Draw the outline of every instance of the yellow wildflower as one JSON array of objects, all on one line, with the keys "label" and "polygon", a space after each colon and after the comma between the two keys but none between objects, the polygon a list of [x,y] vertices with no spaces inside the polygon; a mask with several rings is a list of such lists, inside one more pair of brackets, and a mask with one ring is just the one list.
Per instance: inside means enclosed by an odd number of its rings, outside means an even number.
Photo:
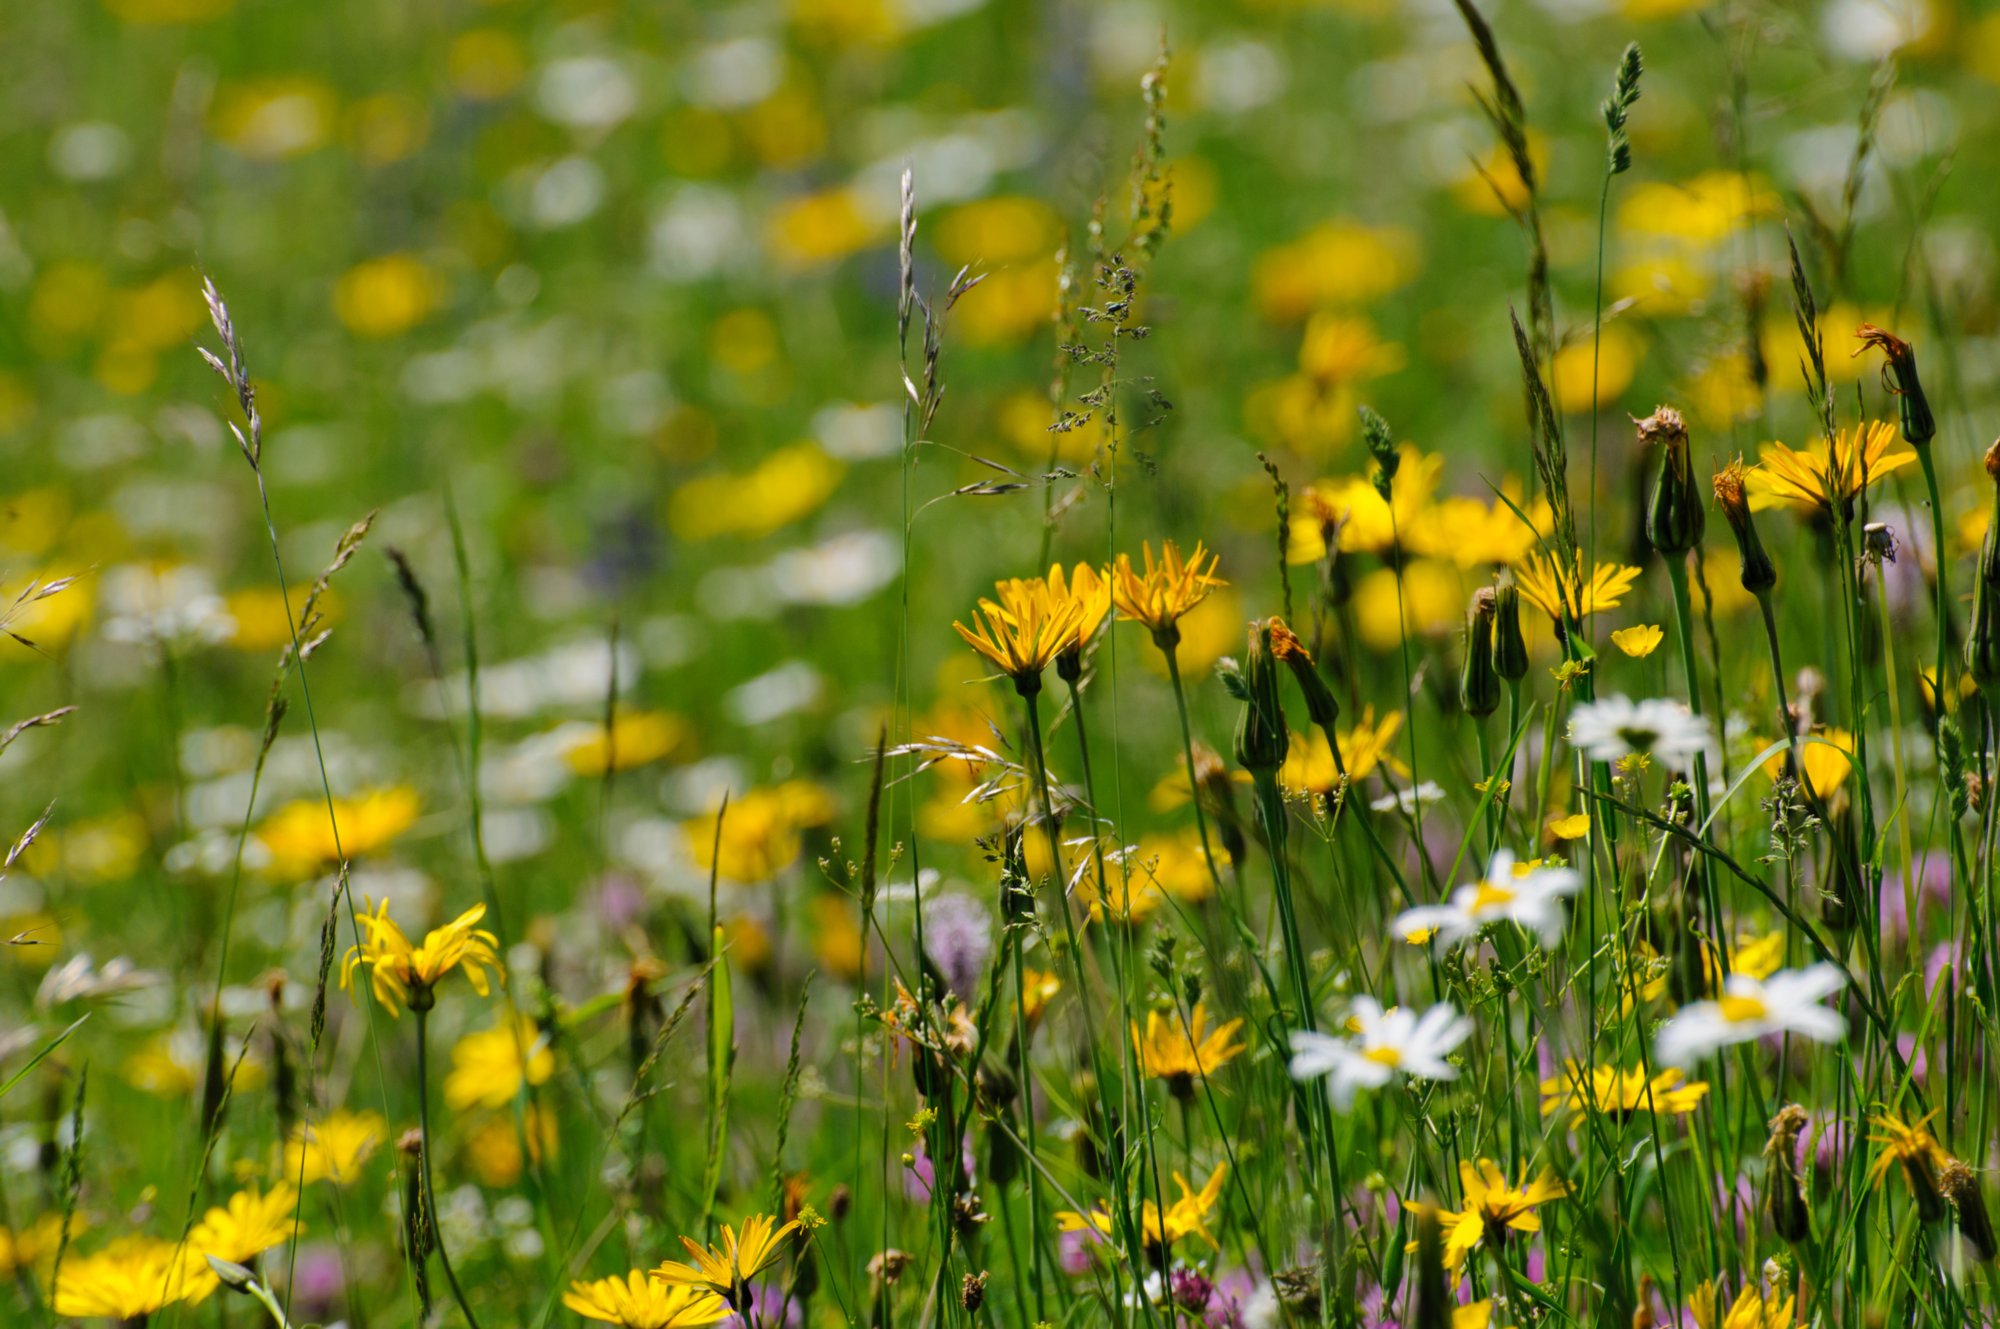
[{"label": "yellow wildflower", "polygon": [[139,1321],[188,1296],[191,1261],[200,1259],[178,1243],[145,1236],[131,1236],[114,1241],[93,1255],[68,1257],[61,1267],[59,1284],[53,1292],[53,1311],[61,1317]]},{"label": "yellow wildflower", "polygon": [[1142,1073],[1149,1078],[1166,1079],[1176,1098],[1189,1098],[1196,1080],[1204,1080],[1246,1050],[1248,1044],[1231,1042],[1242,1028],[1243,1020],[1233,1019],[1210,1031],[1207,1027],[1208,1014],[1203,1003],[1197,1001],[1188,1020],[1184,1023],[1178,1010],[1167,1016],[1156,1010],[1148,1010],[1144,1035],[1135,1021],[1131,1027],[1131,1036]]},{"label": "yellow wildflower", "polygon": [[1548,828],[1550,832],[1556,839],[1568,841],[1585,838],[1589,834],[1590,826],[1590,817],[1587,811],[1549,819]]},{"label": "yellow wildflower", "polygon": [[623,1277],[612,1276],[591,1282],[574,1281],[562,1299],[565,1306],[585,1318],[615,1325],[623,1329],[668,1329],[711,1324],[730,1316],[730,1307],[715,1294],[656,1281],[641,1271],[633,1270]]},{"label": "yellow wildflower", "polygon": [[665,1261],[651,1275],[667,1285],[704,1290],[718,1296],[740,1310],[747,1307],[746,1293],[749,1283],[784,1257],[789,1245],[783,1239],[802,1228],[797,1218],[778,1226],[774,1217],[758,1215],[744,1219],[740,1230],[724,1223],[722,1246],[706,1248],[684,1235],[680,1239],[693,1263]]},{"label": "yellow wildflower", "polygon": [[[831,798],[822,787],[810,781],[798,780],[751,790],[714,814],[689,820],[684,826],[688,848],[696,865],[703,871],[715,871],[721,878],[741,884],[756,884],[771,880],[797,860],[803,849],[803,830],[829,822],[834,812]],[[721,826],[718,857],[717,819]]]},{"label": "yellow wildflower", "polygon": [[1725,1309],[1720,1304],[1713,1281],[1704,1281],[1689,1295],[1689,1309],[1699,1329],[1795,1329],[1794,1297],[1780,1297],[1775,1291],[1767,1296],[1754,1287],[1745,1287],[1732,1305]]},{"label": "yellow wildflower", "polygon": [[421,1011],[430,1009],[433,987],[454,969],[462,969],[474,990],[482,997],[490,992],[487,970],[501,971],[494,934],[476,927],[487,911],[483,903],[470,908],[447,925],[428,931],[421,945],[413,946],[398,925],[389,917],[387,900],[356,917],[367,936],[349,950],[342,966],[340,986],[348,990],[355,970],[365,963],[370,969],[373,994],[395,1017],[406,1003]]},{"label": "yellow wildflower", "polygon": [[[1853,766],[1854,734],[1844,729],[1824,728],[1802,737],[1797,747],[1801,779],[1814,794],[1823,799],[1830,796],[1845,780]],[[1782,750],[1763,762],[1764,773],[1774,781],[1784,774],[1787,752]],[[1763,740],[1752,740],[1758,751],[1769,744]]]},{"label": "yellow wildflower", "polygon": [[451,1053],[452,1068],[443,1083],[446,1105],[458,1112],[474,1106],[501,1108],[513,1103],[523,1084],[538,1085],[545,1083],[554,1072],[554,1055],[534,1020],[526,1015],[503,1015],[491,1029],[468,1033],[453,1046]]},{"label": "yellow wildflower", "polygon": [[1902,441],[1896,424],[1877,421],[1839,429],[1830,448],[1823,439],[1799,451],[1775,441],[1759,447],[1759,463],[1744,474],[1751,510],[1757,511],[1780,505],[1823,516],[1831,514],[1836,500],[1846,510],[1868,485],[1917,461],[1916,452]]},{"label": "yellow wildflower", "polygon": [[1575,566],[1567,573],[1558,575],[1553,559],[1546,553],[1538,552],[1514,566],[1514,572],[1521,595],[1554,619],[1561,619],[1563,602],[1567,600],[1578,618],[1616,607],[1637,580],[1641,570],[1634,566],[1600,562],[1594,564],[1588,584],[1582,584],[1580,553]]},{"label": "yellow wildflower", "polygon": [[1610,641],[1627,656],[1633,658],[1645,658],[1654,652],[1663,641],[1663,630],[1658,624],[1643,624],[1616,630],[1610,633]]},{"label": "yellow wildflower", "polygon": [[[1226,1165],[1218,1164],[1200,1191],[1194,1191],[1181,1173],[1175,1172],[1170,1176],[1180,1195],[1163,1213],[1151,1198],[1143,1201],[1140,1226],[1144,1245],[1154,1251],[1170,1251],[1175,1244],[1189,1236],[1199,1236],[1212,1247],[1219,1249],[1219,1244],[1207,1225],[1207,1220],[1219,1201],[1226,1173]],[[1086,1214],[1073,1211],[1060,1211],[1054,1216],[1058,1229],[1065,1232],[1094,1231],[1109,1236],[1116,1230],[1110,1213],[1101,1205]]]},{"label": "yellow wildflower", "polygon": [[688,724],[678,716],[658,711],[619,711],[608,726],[600,725],[571,745],[563,755],[572,770],[583,776],[603,775],[607,770],[622,771],[655,762],[675,752],[688,740]]},{"label": "yellow wildflower", "polygon": [[302,878],[337,865],[343,856],[351,860],[382,849],[413,826],[421,806],[421,797],[408,785],[373,789],[356,797],[332,799],[332,820],[325,799],[309,798],[289,802],[265,819],[255,830],[255,837],[269,855],[271,872],[283,877]]},{"label": "yellow wildflower", "polygon": [[1457,1211],[1440,1210],[1438,1215],[1446,1235],[1446,1266],[1454,1271],[1461,1267],[1467,1254],[1483,1242],[1496,1246],[1505,1242],[1508,1231],[1539,1232],[1542,1223],[1534,1210],[1544,1203],[1568,1195],[1569,1187],[1546,1168],[1533,1182],[1528,1182],[1524,1163],[1520,1183],[1510,1183],[1496,1161],[1483,1159],[1459,1161],[1459,1170],[1463,1193],[1462,1208]]},{"label": "yellow wildflower", "polygon": [[1119,555],[1111,574],[1111,596],[1122,617],[1146,625],[1159,640],[1177,639],[1177,621],[1201,603],[1215,588],[1228,584],[1214,575],[1220,557],[1209,554],[1198,540],[1190,556],[1184,561],[1174,540],[1165,540],[1157,563],[1148,541],[1141,546],[1145,569],[1143,576],[1135,570],[1128,554]]},{"label": "yellow wildflower", "polygon": [[1039,690],[1041,676],[1046,667],[1076,642],[1084,606],[1074,598],[1054,599],[1046,582],[1015,579],[997,583],[998,601],[981,598],[974,629],[954,620],[952,627],[966,643],[1006,674],[1025,697]]},{"label": "yellow wildflower", "polygon": [[1649,1077],[1641,1067],[1625,1071],[1613,1066],[1596,1066],[1585,1075],[1574,1061],[1568,1061],[1562,1074],[1541,1081],[1542,1111],[1545,1116],[1565,1111],[1571,1112],[1570,1127],[1580,1127],[1591,1110],[1621,1121],[1643,1110],[1659,1115],[1684,1115],[1694,1111],[1709,1091],[1706,1082],[1683,1083],[1683,1072],[1669,1068]]},{"label": "yellow wildflower", "polygon": [[285,1149],[285,1174],[307,1184],[324,1179],[342,1186],[360,1178],[362,1166],[387,1137],[387,1124],[381,1116],[371,1112],[355,1113],[338,1109],[319,1121],[302,1123],[295,1127]]}]

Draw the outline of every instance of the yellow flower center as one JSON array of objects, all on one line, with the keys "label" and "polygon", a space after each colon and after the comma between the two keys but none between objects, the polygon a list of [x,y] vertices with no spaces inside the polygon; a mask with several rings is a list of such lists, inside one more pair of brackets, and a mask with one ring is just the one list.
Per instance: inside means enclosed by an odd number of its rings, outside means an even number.
[{"label": "yellow flower center", "polygon": [[1768,1007],[1762,999],[1754,996],[1730,995],[1722,997],[1717,1006],[1724,1019],[1732,1023],[1746,1023],[1765,1019],[1768,1015]]},{"label": "yellow flower center", "polygon": [[1474,913],[1484,910],[1507,905],[1517,898],[1518,892],[1510,888],[1487,881],[1480,883],[1471,907]]},{"label": "yellow flower center", "polygon": [[1367,1060],[1392,1068],[1400,1066],[1402,1059],[1402,1052],[1395,1047],[1384,1046],[1367,1049],[1363,1054]]}]

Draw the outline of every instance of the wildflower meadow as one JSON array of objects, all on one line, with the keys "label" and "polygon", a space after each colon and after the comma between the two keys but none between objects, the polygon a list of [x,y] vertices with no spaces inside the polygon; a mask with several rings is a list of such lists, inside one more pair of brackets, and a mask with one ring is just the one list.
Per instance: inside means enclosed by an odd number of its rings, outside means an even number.
[{"label": "wildflower meadow", "polygon": [[0,11],[0,679],[0,1326],[742,1329],[1950,1329],[2000,1326],[2000,441],[2000,17],[1972,0],[330,0],[79,0]]}]

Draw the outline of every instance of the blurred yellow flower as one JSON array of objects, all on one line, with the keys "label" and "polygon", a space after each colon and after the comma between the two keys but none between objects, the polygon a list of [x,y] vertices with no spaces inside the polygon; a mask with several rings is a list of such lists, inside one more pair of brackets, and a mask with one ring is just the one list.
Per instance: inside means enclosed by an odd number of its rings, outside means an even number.
[{"label": "blurred yellow flower", "polygon": [[962,298],[953,310],[954,328],[971,345],[990,345],[1014,342],[1049,329],[1056,309],[1058,268],[1053,259],[1017,263],[989,270],[982,281]]},{"label": "blurred yellow flower", "polygon": [[[1495,143],[1473,162],[1469,162],[1452,187],[1453,198],[1468,212],[1484,216],[1502,216],[1521,211],[1529,201],[1527,185],[1510,151],[1503,144]],[[1546,188],[1548,152],[1546,137],[1531,130],[1526,141],[1529,161],[1541,188]]]},{"label": "blurred yellow flower", "polygon": [[1695,313],[1708,298],[1713,280],[1705,266],[1678,250],[1668,250],[1627,260],[1614,269],[1607,278],[1607,295],[1615,302],[1628,302],[1634,314],[1650,318]]},{"label": "blurred yellow flower", "polygon": [[[48,1212],[18,1230],[0,1226],[0,1277],[13,1278],[23,1270],[32,1270],[45,1279],[47,1266],[52,1264],[56,1250],[62,1239],[63,1220],[60,1213]],[[71,1230],[73,1236],[86,1226],[85,1215],[73,1214],[71,1218]]]},{"label": "blurred yellow flower", "polygon": [[446,54],[445,69],[452,88],[463,98],[474,101],[491,101],[506,97],[519,87],[528,72],[528,58],[520,40],[508,32],[492,28],[476,28],[461,33],[453,39]]},{"label": "blurred yellow flower", "polygon": [[[1169,1174],[1180,1195],[1163,1213],[1153,1199],[1143,1200],[1140,1220],[1141,1236],[1148,1249],[1162,1256],[1185,1237],[1198,1236],[1218,1250],[1220,1245],[1206,1223],[1219,1201],[1226,1172],[1226,1164],[1218,1164],[1200,1191],[1196,1192],[1179,1172]],[[1094,1231],[1110,1237],[1117,1232],[1112,1215],[1100,1206],[1086,1213],[1059,1211],[1054,1216],[1058,1230],[1063,1232]]]},{"label": "blurred yellow flower", "polygon": [[[1798,757],[1801,778],[1809,790],[1822,799],[1830,796],[1851,772],[1855,738],[1850,731],[1836,728],[1821,728],[1799,738]],[[1774,781],[1784,774],[1787,752],[1781,751],[1765,761],[1762,770]],[[1768,745],[1772,740],[1752,739],[1752,745],[1757,751]]]},{"label": "blurred yellow flower", "polygon": [[755,538],[770,534],[816,511],[836,489],[844,471],[843,465],[814,443],[801,442],[776,450],[747,472],[719,473],[696,477],[681,484],[668,499],[668,521],[676,536],[685,540],[703,540],[726,536]]},{"label": "blurred yellow flower", "polygon": [[1445,460],[1442,454],[1424,454],[1408,442],[1398,445],[1399,466],[1391,485],[1390,500],[1384,501],[1368,476],[1349,476],[1310,484],[1295,506],[1287,557],[1292,563],[1313,562],[1325,553],[1321,527],[1330,522],[1339,525],[1338,545],[1341,552],[1393,553],[1400,538],[1406,553],[1440,484]]},{"label": "blurred yellow flower", "polygon": [[1338,385],[1381,377],[1401,369],[1407,361],[1402,345],[1381,340],[1372,321],[1364,315],[1322,311],[1311,315],[1302,337],[1298,359],[1300,373],[1322,393]]},{"label": "blurred yellow flower", "polygon": [[622,771],[649,764],[675,753],[690,739],[688,723],[678,715],[650,710],[619,710],[608,727],[601,725],[568,746],[563,757],[571,769],[582,776],[599,776],[608,770]]},{"label": "blurred yellow flower", "polygon": [[456,1112],[476,1106],[498,1109],[513,1104],[523,1085],[545,1084],[554,1071],[555,1059],[549,1043],[532,1018],[518,1013],[501,1014],[492,1028],[467,1033],[456,1042],[451,1051],[452,1066],[444,1081],[445,1104]]},{"label": "blurred yellow flower", "polygon": [[228,1262],[247,1265],[265,1251],[290,1241],[296,1231],[305,1230],[296,1220],[298,1195],[292,1186],[280,1180],[268,1192],[253,1188],[234,1193],[224,1205],[209,1208],[188,1234],[187,1249],[192,1256],[189,1301],[200,1302],[217,1288],[219,1282],[206,1264],[205,1257],[211,1256]]},{"label": "blurred yellow flower", "polygon": [[350,860],[378,851],[397,839],[415,823],[422,799],[412,787],[399,785],[372,789],[356,797],[332,799],[332,820],[325,798],[305,798],[285,804],[258,826],[253,834],[269,856],[270,872],[285,877],[304,877],[337,864],[344,854]]},{"label": "blurred yellow flower", "polygon": [[[1620,397],[1632,382],[1644,351],[1638,336],[1622,323],[1609,323],[1595,341],[1588,337],[1566,344],[1555,354],[1550,372],[1550,389],[1560,410],[1578,412],[1604,406]],[[1596,394],[1592,394],[1593,372],[1596,379]]]},{"label": "blurred yellow flower", "polygon": [[764,238],[774,258],[791,268],[808,267],[839,260],[866,248],[893,233],[891,218],[875,216],[852,188],[836,188],[787,200],[771,208]]},{"label": "blurred yellow flower", "polygon": [[1718,245],[1743,223],[1782,216],[1782,200],[1759,176],[1713,170],[1682,182],[1639,181],[1623,190],[1615,224],[1620,232],[1657,237],[1695,250]]},{"label": "blurred yellow flower", "polygon": [[761,164],[779,170],[796,170],[813,163],[824,153],[828,133],[826,121],[810,88],[793,82],[743,112],[739,121],[742,137]]},{"label": "blurred yellow flower", "polygon": [[443,296],[443,283],[425,263],[411,254],[394,253],[360,263],[339,277],[333,292],[333,308],[341,323],[358,336],[380,339],[400,335],[424,321],[435,311]]},{"label": "blurred yellow flower", "polygon": [[1663,630],[1659,625],[1644,624],[1611,631],[1610,641],[1629,658],[1644,658],[1653,653],[1663,641]]},{"label": "blurred yellow flower", "polygon": [[211,121],[216,138],[242,156],[256,161],[273,162],[299,157],[328,142],[338,109],[334,90],[321,80],[305,76],[258,78],[224,86],[217,95]]},{"label": "blurred yellow flower", "polygon": [[[225,597],[225,607],[234,625],[228,644],[239,649],[257,652],[276,651],[292,642],[291,621],[286,594],[275,587],[252,587],[233,592]],[[318,598],[317,607],[328,623],[338,621],[340,607],[338,593],[329,588]],[[291,610],[300,609],[309,587],[293,587],[289,604]]]},{"label": "blurred yellow flower", "polygon": [[1461,625],[1467,594],[1461,572],[1452,564],[1438,559],[1412,558],[1402,565],[1401,572],[1387,568],[1372,569],[1354,583],[1352,605],[1361,641],[1372,650],[1384,654],[1395,652],[1406,638],[1434,638],[1456,631]]},{"label": "blurred yellow flower", "polygon": [[855,914],[855,906],[842,895],[823,893],[813,897],[811,908],[813,924],[811,931],[814,953],[822,968],[831,976],[844,981],[854,981],[861,976],[866,953],[866,945]]},{"label": "blurred yellow flower", "polygon": [[1729,351],[1714,355],[1703,361],[1685,385],[1683,395],[1693,419],[1702,424],[1721,429],[1757,415],[1762,406],[1762,396],[1752,376],[1749,359],[1741,351]]},{"label": "blurred yellow flower", "polygon": [[1058,245],[1062,229],[1061,217],[1047,203],[1026,195],[1003,195],[964,204],[943,213],[930,228],[930,242],[942,259],[953,266],[999,266],[1049,257]]},{"label": "blurred yellow flower", "polygon": [[1796,1329],[1795,1297],[1782,1296],[1775,1290],[1767,1297],[1757,1287],[1745,1286],[1731,1305],[1723,1309],[1712,1279],[1698,1285],[1689,1295],[1688,1309],[1698,1329]]},{"label": "blurred yellow flower", "polygon": [[1650,1076],[1643,1067],[1624,1071],[1614,1066],[1595,1066],[1586,1073],[1573,1061],[1568,1061],[1563,1073],[1540,1082],[1543,1116],[1569,1112],[1571,1129],[1580,1128],[1593,1111],[1621,1122],[1644,1110],[1659,1116],[1685,1115],[1696,1110],[1710,1088],[1706,1082],[1683,1083],[1683,1072],[1670,1068]]},{"label": "blurred yellow flower", "polygon": [[519,1182],[524,1168],[523,1139],[527,1141],[528,1155],[536,1163],[555,1156],[558,1148],[558,1126],[552,1113],[530,1105],[519,1124],[510,1116],[496,1116],[478,1127],[466,1140],[466,1158],[475,1177],[482,1185],[495,1190],[510,1188]]},{"label": "blurred yellow flower", "polygon": [[59,1285],[53,1292],[52,1307],[56,1316],[140,1323],[164,1307],[188,1296],[193,1262],[199,1259],[179,1243],[146,1236],[127,1236],[90,1255],[68,1257],[63,1263]]},{"label": "blurred yellow flower", "polygon": [[387,1124],[381,1116],[372,1112],[353,1113],[339,1108],[318,1121],[301,1123],[295,1126],[285,1148],[284,1174],[305,1184],[325,1179],[342,1186],[359,1179],[364,1164],[387,1138]]},{"label": "blurred yellow flower", "polygon": [[1395,227],[1375,227],[1345,218],[1324,223],[1293,242],[1275,247],[1258,258],[1252,274],[1253,296],[1260,315],[1273,322],[1296,322],[1319,308],[1370,303],[1412,281],[1420,265],[1418,241],[1410,231]]},{"label": "blurred yellow flower", "polygon": [[[184,1027],[157,1032],[126,1058],[123,1068],[125,1080],[136,1088],[160,1098],[177,1099],[199,1094],[206,1067],[206,1039],[191,1028]],[[235,1071],[234,1092],[241,1094],[264,1083],[264,1063],[254,1052],[244,1056]],[[225,1065],[236,1063],[236,1047],[225,1048]]]},{"label": "blurred yellow flower", "polygon": [[1551,818],[1548,823],[1548,829],[1555,838],[1564,841],[1571,841],[1587,837],[1590,829],[1590,818],[1588,813],[1577,813]]},{"label": "blurred yellow flower", "polygon": [[1532,553],[1541,541],[1540,531],[1548,526],[1551,514],[1545,498],[1525,503],[1512,483],[1503,490],[1513,506],[1497,497],[1489,504],[1473,498],[1453,496],[1443,498],[1417,511],[1404,532],[1406,549],[1433,558],[1448,559],[1463,570],[1515,564]]},{"label": "blurred yellow flower", "polygon": [[358,159],[366,165],[380,167],[407,160],[423,147],[429,136],[430,125],[428,113],[423,103],[415,97],[402,92],[387,92],[363,98],[349,107],[343,117],[343,135]]},{"label": "blurred yellow flower", "polygon": [[802,831],[827,823],[833,815],[832,797],[819,785],[798,779],[772,787],[756,788],[730,800],[721,818],[720,856],[716,854],[717,813],[689,820],[683,827],[689,852],[697,867],[737,884],[756,884],[769,881],[798,859],[803,847]]}]

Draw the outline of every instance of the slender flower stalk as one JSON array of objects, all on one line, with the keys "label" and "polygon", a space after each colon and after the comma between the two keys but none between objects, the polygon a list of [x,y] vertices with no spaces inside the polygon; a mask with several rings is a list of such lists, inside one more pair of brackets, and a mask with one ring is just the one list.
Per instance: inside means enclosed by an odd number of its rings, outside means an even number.
[{"label": "slender flower stalk", "polygon": [[470,1329],[479,1329],[479,1323],[470,1306],[449,1257],[438,1216],[432,1168],[434,1138],[430,1127],[429,1100],[427,1020],[435,1000],[429,985],[420,985],[410,991],[410,1007],[417,1019],[417,1071],[419,1094],[420,1167],[422,1212],[426,1215],[432,1247],[436,1252],[455,1300]]}]

